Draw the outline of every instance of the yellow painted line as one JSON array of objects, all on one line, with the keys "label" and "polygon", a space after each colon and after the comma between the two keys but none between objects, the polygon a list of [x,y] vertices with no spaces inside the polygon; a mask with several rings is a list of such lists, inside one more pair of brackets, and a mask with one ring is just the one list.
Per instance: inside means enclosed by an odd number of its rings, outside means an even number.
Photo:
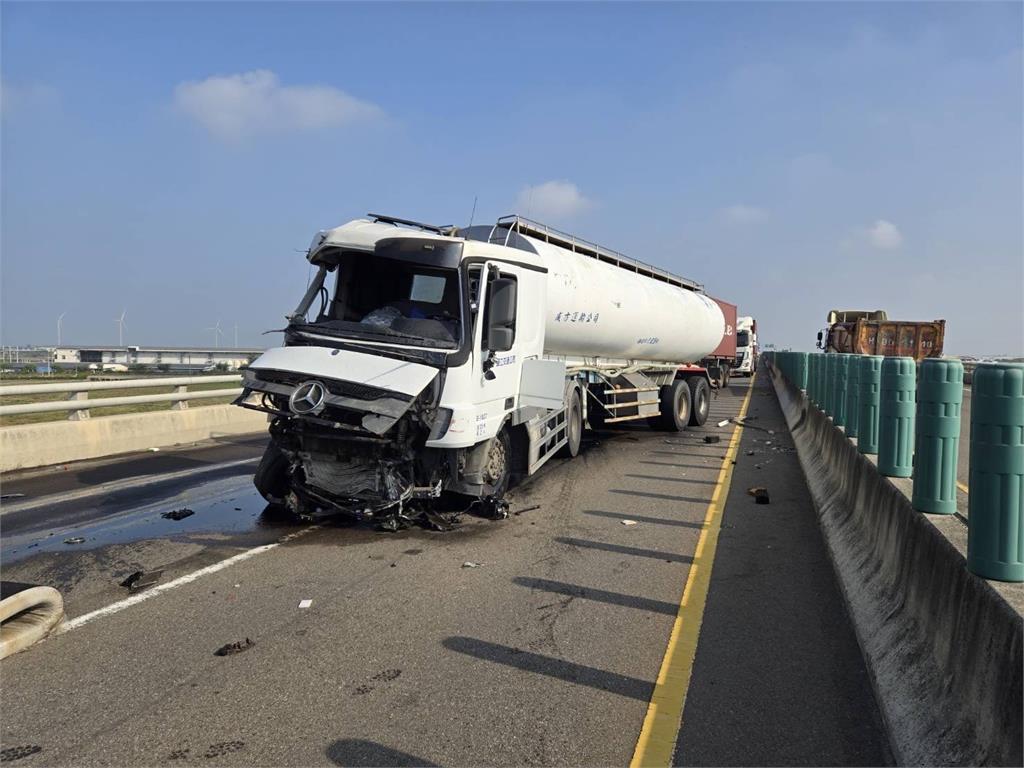
[{"label": "yellow painted line", "polygon": [[969,493],[969,487],[965,484],[962,482],[958,480],[957,482],[957,486],[962,492],[970,494]]},{"label": "yellow painted line", "polygon": [[[675,750],[698,641],[724,509],[731,484],[734,460],[738,452],[743,426],[737,425],[729,444],[705,518],[684,589],[682,598],[631,763],[631,768],[645,768],[672,765]],[[755,373],[737,418],[743,419],[747,411],[756,379]]]}]

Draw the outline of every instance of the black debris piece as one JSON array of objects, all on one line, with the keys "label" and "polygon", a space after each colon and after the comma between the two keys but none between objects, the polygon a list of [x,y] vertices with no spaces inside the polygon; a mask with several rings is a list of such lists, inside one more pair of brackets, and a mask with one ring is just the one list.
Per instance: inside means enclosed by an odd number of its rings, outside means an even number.
[{"label": "black debris piece", "polygon": [[166,512],[161,515],[162,518],[177,521],[179,521],[195,514],[194,511],[186,507],[179,509]]},{"label": "black debris piece", "polygon": [[248,638],[243,641],[238,641],[224,645],[215,652],[215,656],[227,656],[243,652],[254,646],[255,642]]},{"label": "black debris piece", "polygon": [[705,443],[709,444],[718,443],[720,442],[720,437],[716,435],[705,435],[703,439]]},{"label": "black debris piece", "polygon": [[753,487],[748,489],[748,494],[754,497],[756,504],[769,504],[770,502],[769,494],[767,489],[763,487]]},{"label": "black debris piece", "polygon": [[72,537],[64,540],[64,544],[71,545],[82,544],[86,540],[82,537]]},{"label": "black debris piece", "polygon": [[477,500],[470,505],[470,509],[483,516],[492,519],[504,519],[508,517],[509,513],[509,504],[507,500],[491,495]]},{"label": "black debris piece", "polygon": [[162,569],[148,572],[140,571],[134,572],[121,582],[120,585],[127,588],[131,591],[138,591],[146,588],[158,582],[162,575]]},{"label": "black debris piece", "polygon": [[533,511],[541,508],[541,505],[534,505],[518,510],[516,510],[513,514],[517,516],[527,512]]}]

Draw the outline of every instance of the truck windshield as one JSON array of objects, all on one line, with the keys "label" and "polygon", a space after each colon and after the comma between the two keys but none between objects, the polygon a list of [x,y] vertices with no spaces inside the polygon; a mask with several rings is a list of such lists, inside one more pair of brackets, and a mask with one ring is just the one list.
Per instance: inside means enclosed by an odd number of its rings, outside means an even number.
[{"label": "truck windshield", "polygon": [[749,345],[749,332],[745,331],[738,331],[736,337],[736,341],[737,347],[745,347]]},{"label": "truck windshield", "polygon": [[321,312],[312,324],[318,331],[346,337],[386,340],[401,344],[457,349],[461,340],[461,324],[459,272],[455,269],[424,265],[406,260],[393,259],[364,254],[346,254],[338,263],[333,294],[321,307]]}]

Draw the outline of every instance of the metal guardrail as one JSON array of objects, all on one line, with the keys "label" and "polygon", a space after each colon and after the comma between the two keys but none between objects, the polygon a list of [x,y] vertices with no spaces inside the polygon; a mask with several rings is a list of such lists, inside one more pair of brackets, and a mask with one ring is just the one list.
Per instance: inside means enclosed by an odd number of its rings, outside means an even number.
[{"label": "metal guardrail", "polygon": [[[241,387],[188,392],[189,385],[206,384],[240,383],[241,375],[223,375],[219,376],[185,377],[169,377],[99,381],[78,381],[20,385],[0,386],[0,397],[69,393],[68,399],[8,405],[0,405],[0,416],[67,411],[71,420],[89,418],[90,408],[98,408],[171,402],[175,409],[186,409],[190,400],[208,399],[238,396],[242,391]],[[175,392],[89,399],[88,393],[93,391],[161,388],[175,386]]]}]

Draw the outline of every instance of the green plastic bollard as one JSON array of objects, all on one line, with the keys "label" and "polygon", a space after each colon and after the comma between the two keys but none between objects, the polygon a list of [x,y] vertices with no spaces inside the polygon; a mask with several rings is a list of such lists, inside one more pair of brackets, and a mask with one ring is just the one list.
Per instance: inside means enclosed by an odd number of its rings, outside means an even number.
[{"label": "green plastic bollard", "polygon": [[860,362],[861,356],[853,353],[849,359],[847,369],[846,404],[846,418],[845,431],[847,437],[857,437],[858,433],[859,413],[858,409],[859,393]]},{"label": "green plastic bollard", "polygon": [[908,478],[913,474],[913,466],[916,378],[916,363],[912,357],[885,357],[882,363],[881,373],[879,419],[878,468],[881,474],[891,477]]},{"label": "green plastic bollard", "polygon": [[968,570],[985,578],[1016,582],[1024,582],[1024,364],[999,363],[995,364],[980,364],[975,368],[972,385],[968,531]]},{"label": "green plastic bollard", "polygon": [[833,422],[835,426],[846,426],[846,391],[848,366],[851,355],[847,353],[838,353],[837,357],[833,399]]},{"label": "green plastic bollard", "polygon": [[833,412],[833,391],[834,387],[833,383],[835,371],[836,353],[825,353],[825,367],[822,385],[823,390],[822,394],[824,402],[824,411],[828,416],[832,416]]},{"label": "green plastic bollard", "polygon": [[819,353],[814,355],[815,359],[814,399],[819,410],[824,410],[824,405],[822,393],[822,383],[824,372],[825,359],[823,354]]},{"label": "green plastic bollard", "polygon": [[808,356],[808,388],[807,392],[810,403],[817,404],[816,389],[816,380],[818,355],[811,352]]},{"label": "green plastic bollard", "polygon": [[808,386],[808,354],[803,352],[794,352],[794,383],[797,388],[806,391]]},{"label": "green plastic bollard", "polygon": [[877,454],[879,447],[879,426],[881,369],[884,357],[880,356],[861,356],[859,366],[858,421],[858,450],[863,454]]},{"label": "green plastic bollard", "polygon": [[959,360],[932,358],[921,362],[917,396],[912,503],[915,509],[927,513],[952,514],[957,511],[957,467],[963,393],[963,365]]}]

